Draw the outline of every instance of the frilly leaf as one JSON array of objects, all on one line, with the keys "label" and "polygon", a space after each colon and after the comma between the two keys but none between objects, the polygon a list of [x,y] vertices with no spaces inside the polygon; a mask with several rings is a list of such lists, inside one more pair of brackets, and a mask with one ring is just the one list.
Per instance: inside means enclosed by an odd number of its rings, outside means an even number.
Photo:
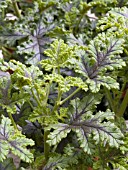
[{"label": "frilly leaf", "polygon": [[92,92],[98,92],[100,89],[100,85],[104,86],[109,89],[113,88],[117,88],[117,90],[119,86],[116,80],[113,76],[108,76],[108,72],[114,71],[119,69],[125,66],[126,65],[125,63],[119,55],[120,54],[123,52],[123,48],[122,46],[124,42],[124,40],[123,39],[115,38],[113,35],[109,36],[109,34],[101,33],[103,34],[99,34],[95,39],[91,41],[88,47],[88,49],[85,53],[83,50],[78,51],[80,52],[76,54],[80,57],[80,61],[75,62],[74,71],[82,75],[83,79],[85,79],[87,84],[89,84],[89,88],[90,88]]},{"label": "frilly leaf", "polygon": [[43,68],[45,68],[45,70],[49,70],[62,67],[63,68],[67,66],[68,65],[68,61],[73,55],[73,51],[71,47],[70,47],[66,44],[65,44],[63,40],[56,40],[52,43],[54,44],[51,44],[51,49],[44,50],[46,51],[44,52],[49,58],[50,56],[50,59],[42,60],[41,63]]},{"label": "frilly leaf", "polygon": [[63,138],[67,137],[67,134],[70,133],[71,130],[69,126],[65,124],[60,123],[57,125],[50,126],[55,130],[48,135],[49,139],[48,141],[47,139],[47,142],[50,146],[58,144]]},{"label": "frilly leaf", "polygon": [[28,152],[30,151],[26,149],[26,146],[31,145],[29,146],[33,146],[34,145],[34,141],[30,139],[28,139],[23,135],[22,135],[20,131],[18,132],[16,132],[14,128],[11,124],[11,120],[10,119],[3,116],[2,115],[2,120],[0,126],[0,161],[2,161],[7,158],[7,156],[10,150],[14,155],[15,155],[19,156],[22,160],[29,163],[33,161],[33,157],[32,153]]},{"label": "frilly leaf", "polygon": [[66,137],[69,132],[73,131],[76,133],[77,137],[78,140],[82,149],[89,154],[91,154],[94,152],[94,142],[96,143],[95,144],[102,143],[105,147],[107,143],[108,144],[112,147],[116,147],[117,149],[122,143],[123,145],[122,137],[123,139],[123,135],[118,127],[113,123],[112,122],[114,118],[114,113],[109,110],[106,110],[106,112],[99,111],[98,113],[94,114],[93,114],[95,110],[96,106],[100,101],[101,96],[97,96],[99,98],[97,101],[96,95],[92,96],[92,94],[85,96],[82,100],[77,99],[73,100],[72,99],[71,105],[69,108],[68,112],[70,119],[65,122],[67,123],[61,123],[52,125],[47,128],[47,130],[54,129],[52,132],[50,132],[48,141],[49,145],[57,145],[61,140],[61,139]]}]

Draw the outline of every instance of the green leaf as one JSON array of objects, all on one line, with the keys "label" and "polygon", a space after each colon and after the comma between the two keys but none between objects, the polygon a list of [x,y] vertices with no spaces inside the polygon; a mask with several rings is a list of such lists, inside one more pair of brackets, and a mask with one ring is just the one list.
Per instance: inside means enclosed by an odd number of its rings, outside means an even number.
[{"label": "green leaf", "polygon": [[87,95],[81,99],[77,98],[71,101],[70,106],[69,105],[68,111],[70,118],[71,122],[77,120],[78,118],[78,120],[82,118],[87,115],[88,118],[88,116],[91,117],[97,106],[97,104],[99,104],[101,100],[102,95],[96,94],[87,93]]},{"label": "green leaf", "polygon": [[119,37],[123,37],[123,36],[127,35],[127,30],[128,32],[127,26],[128,20],[127,11],[128,13],[128,9],[126,6],[121,8],[116,8],[112,9],[108,12],[108,16],[104,17],[100,19],[97,26],[98,26],[97,29],[100,30],[108,30],[110,32],[116,32],[116,33]]},{"label": "green leaf", "polygon": [[16,170],[16,168],[13,162],[13,159],[11,158],[7,158],[2,162],[1,161],[0,166],[1,170]]},{"label": "green leaf", "polygon": [[99,104],[100,100],[101,97],[94,95],[94,97],[91,93],[90,95],[83,98],[82,100],[76,99],[71,102],[71,106],[69,108],[69,115],[70,119],[69,119],[67,124],[58,123],[58,124],[53,125],[49,126],[48,130],[53,129],[54,129],[53,132],[50,132],[48,141],[47,141],[50,145],[54,145],[58,144],[61,140],[61,139],[66,137],[69,132],[70,134],[71,130],[75,132],[77,136],[78,142],[80,143],[80,147],[86,152],[91,155],[94,151],[94,142],[97,146],[101,142],[105,147],[107,143],[108,144],[112,147],[114,147],[119,148],[120,144],[124,144],[123,143],[122,139],[123,135],[120,130],[115,124],[111,122],[114,118],[114,113],[112,113],[109,109],[105,112],[103,112],[99,111],[98,113],[94,114],[95,109],[97,104]]},{"label": "green leaf", "polygon": [[33,156],[31,152],[30,154],[30,151],[26,149],[26,146],[31,145],[29,146],[33,146],[34,145],[34,141],[30,139],[28,139],[23,135],[22,135],[20,131],[18,133],[11,124],[11,120],[10,119],[3,116],[2,115],[2,120],[0,126],[0,162],[6,159],[8,155],[9,151],[10,151],[15,155],[19,156],[20,158],[21,159],[26,162],[32,162],[33,160]]},{"label": "green leaf", "polygon": [[15,83],[13,85],[13,80],[11,80],[12,77],[10,76],[8,77],[2,77],[0,81],[0,93],[1,91],[0,98],[0,107],[1,105],[3,109],[6,109],[6,111],[12,114],[16,113],[17,109],[18,109],[16,105],[19,104],[17,105],[22,105],[26,102],[25,101],[30,99],[30,97],[29,93],[22,90],[19,92],[18,90],[14,89]]},{"label": "green leaf", "polygon": [[68,133],[70,133],[71,130],[69,126],[65,124],[60,123],[55,125],[50,125],[52,126],[47,128],[50,129],[48,128],[52,128],[55,130],[48,135],[49,139],[48,141],[47,139],[47,142],[50,146],[58,144],[62,139],[67,137]]},{"label": "green leaf", "polygon": [[49,58],[50,56],[50,59],[42,60],[41,63],[43,68],[45,68],[45,70],[49,70],[58,68],[62,67],[63,68],[67,66],[68,62],[69,59],[73,56],[73,52],[71,47],[70,47],[66,44],[65,44],[63,40],[56,40],[52,43],[54,44],[51,44],[51,49],[44,50],[46,51],[44,52]]},{"label": "green leaf", "polygon": [[54,115],[51,114],[51,110],[48,108],[40,107],[36,107],[31,114],[30,113],[29,120],[32,122],[34,122],[38,120],[39,123],[43,125],[48,125],[53,123],[57,123],[58,121],[58,116],[56,114]]},{"label": "green leaf", "polygon": [[[107,87],[108,89],[117,88],[118,90],[119,86],[114,75],[114,71],[120,69],[126,65],[119,55],[120,54],[124,51],[123,50],[122,46],[124,42],[124,40],[115,38],[113,35],[109,36],[109,34],[101,33],[103,34],[99,34],[95,39],[91,41],[88,47],[88,50],[85,52],[82,50],[79,51],[80,53],[77,52],[77,55],[80,56],[80,62],[75,62],[76,65],[74,71],[78,73],[83,76],[83,79],[85,79],[90,88],[92,92],[98,92],[100,89],[101,85]],[[108,75],[112,72],[113,72],[111,76]]]},{"label": "green leaf", "polygon": [[101,85],[109,89],[119,89],[119,84],[116,82],[117,81],[109,76],[97,76],[97,80],[86,79],[88,80],[86,81],[89,85],[91,91],[94,93],[98,92],[100,89]]}]

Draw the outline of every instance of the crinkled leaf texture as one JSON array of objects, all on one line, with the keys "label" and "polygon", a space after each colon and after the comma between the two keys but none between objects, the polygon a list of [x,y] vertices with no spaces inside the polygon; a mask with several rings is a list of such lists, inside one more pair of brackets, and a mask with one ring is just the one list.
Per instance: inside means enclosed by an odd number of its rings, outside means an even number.
[{"label": "crinkled leaf texture", "polygon": [[34,9],[29,10],[29,11],[26,17],[23,21],[24,23],[22,24],[18,23],[19,28],[15,28],[20,31],[18,32],[23,32],[23,35],[27,35],[25,36],[28,37],[27,41],[22,42],[18,47],[17,53],[23,55],[27,58],[27,63],[32,64],[37,64],[40,60],[45,58],[43,52],[46,48],[48,43],[49,45],[52,41],[52,40],[48,35],[48,33],[52,30],[54,26],[51,22],[46,24],[46,23],[45,19],[44,21],[45,15],[40,14],[37,3],[35,3],[35,5]]},{"label": "crinkled leaf texture", "polygon": [[[44,170],[49,170],[53,169],[51,170],[55,169],[53,170],[58,169],[65,170],[69,170],[72,166],[73,169],[73,164],[77,164],[78,162],[77,157],[79,156],[78,152],[73,153],[75,154],[70,155],[66,155],[62,156],[59,154],[57,154],[53,156],[51,154],[51,156],[49,160],[43,169]],[[71,164],[71,167],[70,166]]]},{"label": "crinkled leaf texture", "polygon": [[[0,80],[0,86],[1,84],[0,91],[0,106],[4,109],[6,109],[6,111],[12,114],[16,113],[17,109],[18,109],[16,105],[17,104],[22,105],[25,101],[29,99],[29,94],[25,92],[25,94],[22,90],[22,92],[14,91],[12,94],[14,83],[12,87],[11,77],[7,75],[7,76],[2,77]],[[3,72],[4,75],[7,72]]]},{"label": "crinkled leaf texture", "polygon": [[2,115],[2,120],[0,126],[0,162],[6,159],[9,153],[10,152],[11,152],[15,155],[19,156],[21,160],[22,160],[29,163],[33,161],[33,154],[25,147],[29,145],[32,146],[34,145],[34,141],[25,137],[26,136],[22,135],[20,131],[17,132],[11,124],[11,120],[10,119],[3,116]]},{"label": "crinkled leaf texture", "polygon": [[65,44],[63,40],[55,40],[51,45],[51,49],[44,50],[46,51],[44,53],[51,58],[44,60],[41,61],[41,63],[44,69],[45,68],[47,70],[49,70],[62,67],[63,68],[67,66],[68,62],[69,59],[73,57],[73,49],[66,44]]},{"label": "crinkled leaf texture", "polygon": [[124,35],[125,32],[127,36],[128,26],[128,9],[127,7],[123,7],[121,8],[116,8],[112,9],[109,11],[107,16],[100,19],[98,22],[97,29],[99,30],[103,30],[101,31],[107,30],[111,32],[115,32],[118,33],[116,34],[120,36]]},{"label": "crinkled leaf texture", "polygon": [[[125,66],[125,62],[122,59],[119,54],[120,54],[123,52],[123,48],[122,46],[124,42],[124,40],[119,38],[118,39],[113,35],[102,33],[103,34],[99,34],[94,40],[92,40],[88,46],[88,50],[86,52],[82,50],[77,52],[77,54],[80,58],[80,59],[79,63],[78,61],[75,62],[74,71],[82,75],[85,80],[89,85],[90,88],[92,92],[98,92],[100,89],[100,85],[104,86],[109,89],[115,88],[117,89],[119,88],[119,84],[117,83],[116,78],[114,75],[114,71],[120,69],[124,66]],[[110,75],[111,73],[111,77]]]},{"label": "crinkled leaf texture", "polygon": [[60,168],[59,169],[61,168],[62,170],[62,167],[65,168],[69,165],[66,165],[67,162],[65,157],[60,155],[55,155],[57,156],[51,157],[50,158],[48,162],[43,169],[44,170],[48,170],[55,169],[58,168],[56,169]]},{"label": "crinkled leaf texture", "polygon": [[64,153],[63,155],[55,153],[50,155],[50,158],[45,166],[43,170],[55,169],[59,168],[62,169],[71,170],[69,169],[74,169],[74,165],[75,166],[77,165],[80,158],[87,159],[84,157],[86,157],[82,151],[82,150],[75,147],[73,147],[68,144],[64,149]]},{"label": "crinkled leaf texture", "polygon": [[95,150],[94,145],[101,143],[102,143],[105,147],[107,143],[112,147],[116,147],[118,148],[121,143],[123,143],[122,139],[123,135],[120,130],[111,120],[115,119],[114,118],[114,113],[109,110],[105,112],[100,111],[95,114],[94,113],[95,108],[98,103],[99,103],[97,99],[99,99],[100,102],[100,96],[92,95],[92,94],[85,97],[80,101],[79,99],[75,99],[72,101],[68,111],[69,113],[69,118],[70,116],[68,123],[60,123],[53,125],[49,126],[48,130],[49,129],[54,129],[49,135],[49,139],[47,142],[51,145],[55,145],[59,143],[62,139],[62,138],[66,138],[68,134],[72,131],[76,132],[77,139],[82,149],[89,154],[92,154]]},{"label": "crinkled leaf texture", "polygon": [[[37,64],[43,57],[44,59],[44,55],[43,52],[45,48],[46,50],[47,44],[51,43],[52,39],[48,36],[48,34],[53,28],[54,27],[52,23],[51,24],[52,21],[49,23],[45,21],[45,15],[41,14],[40,14],[39,10],[38,3],[34,3],[34,7],[33,9],[29,8],[28,9],[26,12],[26,16],[22,17],[20,21],[18,20],[14,22],[16,24],[9,23],[8,25],[3,22],[4,26],[1,26],[0,35],[0,39],[3,45],[4,44],[9,44],[7,45],[11,47],[13,46],[17,46],[17,48],[16,52],[19,56],[19,53],[23,58],[23,60],[21,61],[31,64]],[[18,41],[18,45],[16,45],[17,43]]]},{"label": "crinkled leaf texture", "polygon": [[56,74],[48,74],[50,75],[45,75],[44,78],[45,81],[49,81],[58,83],[59,87],[60,87],[62,92],[66,92],[70,90],[70,88],[76,86],[74,87],[78,87],[85,91],[89,90],[88,89],[88,88],[85,82],[83,82],[81,78],[68,76],[69,77],[64,78],[62,75]]},{"label": "crinkled leaf texture", "polygon": [[16,170],[16,168],[13,162],[13,159],[11,158],[7,158],[7,159],[0,163],[0,170]]}]

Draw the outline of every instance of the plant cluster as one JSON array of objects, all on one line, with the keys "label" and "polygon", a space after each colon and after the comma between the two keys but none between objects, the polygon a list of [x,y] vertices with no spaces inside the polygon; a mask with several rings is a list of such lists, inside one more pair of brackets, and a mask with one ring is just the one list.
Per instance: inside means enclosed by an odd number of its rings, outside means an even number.
[{"label": "plant cluster", "polygon": [[128,135],[127,131],[128,107],[128,26],[128,0],[43,0],[0,0],[0,47],[1,51],[0,58],[0,170],[6,170],[86,170],[109,170],[113,169],[128,170]]}]

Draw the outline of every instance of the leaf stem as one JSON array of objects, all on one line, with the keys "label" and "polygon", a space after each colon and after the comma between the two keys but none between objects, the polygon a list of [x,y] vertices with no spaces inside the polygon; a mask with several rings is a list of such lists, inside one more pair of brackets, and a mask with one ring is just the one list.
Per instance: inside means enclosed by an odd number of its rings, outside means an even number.
[{"label": "leaf stem", "polygon": [[48,98],[49,96],[51,83],[49,83],[48,85],[47,83],[46,90],[46,94],[45,103],[45,107],[47,104]]},{"label": "leaf stem", "polygon": [[14,8],[15,13],[18,18],[21,18],[21,13],[17,4],[16,0],[12,0],[13,10]]},{"label": "leaf stem", "polygon": [[47,143],[47,139],[50,132],[51,131],[45,130],[44,131],[44,152],[45,160],[47,161],[49,156],[50,148],[49,144]]},{"label": "leaf stem", "polygon": [[110,92],[106,87],[105,89],[106,97],[107,97],[109,104],[113,112],[116,113],[115,110],[113,99]]},{"label": "leaf stem", "polygon": [[17,126],[13,118],[11,113],[9,112],[8,111],[8,115],[11,120],[12,124],[14,127],[16,131],[19,131]]},{"label": "leaf stem", "polygon": [[34,108],[31,102],[29,100],[28,102],[29,104],[32,109],[34,110]]},{"label": "leaf stem", "polygon": [[75,91],[66,98],[60,102],[60,106],[61,105],[63,104],[76,94],[78,92],[82,89],[81,88],[77,88]]},{"label": "leaf stem", "polygon": [[127,83],[127,81],[124,81],[123,85],[121,89],[121,93],[120,94],[119,99],[121,99],[123,91],[124,91]]},{"label": "leaf stem", "polygon": [[60,105],[62,94],[62,92],[59,86],[58,91],[59,89],[58,94],[58,95],[55,105],[53,109],[52,114],[57,110]]},{"label": "leaf stem", "polygon": [[39,100],[35,94],[32,88],[31,89],[32,94],[36,101],[39,106],[41,107],[41,104]]},{"label": "leaf stem", "polygon": [[118,111],[117,116],[121,117],[121,115],[122,117],[128,105],[128,88],[127,90],[123,100],[119,109],[119,113]]},{"label": "leaf stem", "polygon": [[5,17],[5,9],[3,9],[2,12],[2,19],[6,18]]},{"label": "leaf stem", "polygon": [[57,70],[58,68],[58,73],[60,76],[60,67],[58,66]]}]

